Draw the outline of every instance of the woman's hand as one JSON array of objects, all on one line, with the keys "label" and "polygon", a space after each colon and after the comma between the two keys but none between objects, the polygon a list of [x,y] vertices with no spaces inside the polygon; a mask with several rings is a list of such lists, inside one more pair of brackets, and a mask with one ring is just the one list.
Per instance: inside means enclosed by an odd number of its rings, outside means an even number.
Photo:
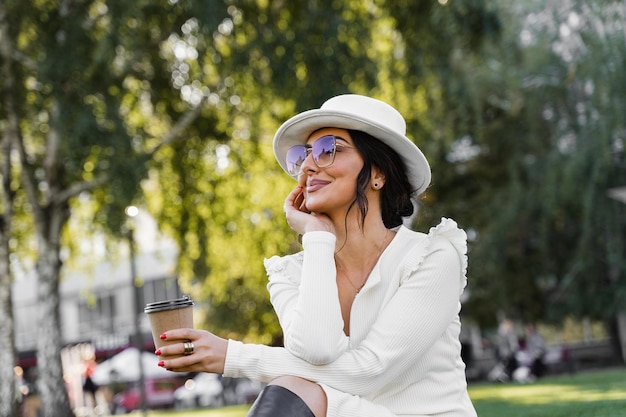
[{"label": "woman's hand", "polygon": [[314,231],[328,231],[334,234],[334,227],[330,219],[327,215],[313,213],[307,208],[305,198],[303,185],[300,185],[293,189],[285,200],[283,208],[285,213],[287,222],[294,231],[302,235],[307,232]]},{"label": "woman's hand", "polygon": [[[222,339],[207,331],[190,329],[176,329],[163,333],[160,338],[169,342],[181,342],[166,345],[162,347],[155,352],[158,356],[163,356],[158,365],[174,372],[205,372],[223,374],[228,343],[227,339]],[[184,353],[185,349],[185,342],[191,342],[193,345],[193,353],[172,359],[166,358],[172,355],[180,355]]]}]

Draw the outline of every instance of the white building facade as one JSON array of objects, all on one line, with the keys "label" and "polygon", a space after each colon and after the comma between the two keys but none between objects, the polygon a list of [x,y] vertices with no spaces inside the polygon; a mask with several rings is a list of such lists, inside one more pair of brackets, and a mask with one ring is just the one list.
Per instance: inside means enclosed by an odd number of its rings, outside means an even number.
[{"label": "white building facade", "polygon": [[[136,253],[134,257],[135,275],[134,280],[128,248],[113,261],[103,261],[80,270],[63,269],[60,285],[60,311],[62,344],[66,346],[82,343],[91,343],[98,352],[111,352],[129,345],[135,336],[135,316],[139,315],[143,342],[151,343],[149,324],[142,310],[146,303],[182,296],[175,271],[178,252],[173,242],[157,236],[154,222],[146,216],[139,216],[136,220]],[[35,355],[38,323],[38,304],[37,277],[33,272],[19,277],[14,282],[12,290],[16,346],[20,360],[27,366],[31,365]],[[138,282],[139,302],[135,301],[134,282]]]}]

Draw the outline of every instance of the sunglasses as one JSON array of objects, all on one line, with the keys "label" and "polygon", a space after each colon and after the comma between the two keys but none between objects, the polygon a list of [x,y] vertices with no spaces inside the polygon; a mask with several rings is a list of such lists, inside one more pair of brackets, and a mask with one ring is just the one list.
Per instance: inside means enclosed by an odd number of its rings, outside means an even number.
[{"label": "sunglasses", "polygon": [[332,135],[319,137],[312,145],[297,145],[292,147],[287,151],[286,158],[287,171],[292,176],[296,176],[302,173],[302,165],[310,153],[312,154],[313,160],[317,167],[322,168],[328,167],[334,162],[336,151],[336,137]]}]

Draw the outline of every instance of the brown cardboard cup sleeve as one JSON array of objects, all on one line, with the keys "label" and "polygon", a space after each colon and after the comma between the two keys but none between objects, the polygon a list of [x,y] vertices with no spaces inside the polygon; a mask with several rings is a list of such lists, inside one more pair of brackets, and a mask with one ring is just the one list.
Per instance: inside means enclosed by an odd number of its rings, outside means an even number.
[{"label": "brown cardboard cup sleeve", "polygon": [[[144,312],[148,315],[154,344],[157,349],[166,345],[185,342],[180,340],[169,341],[160,339],[160,335],[169,330],[181,328],[193,328],[193,307],[194,303],[187,295],[180,298],[150,303],[145,306]],[[170,356],[163,359],[170,359],[174,356]]]}]

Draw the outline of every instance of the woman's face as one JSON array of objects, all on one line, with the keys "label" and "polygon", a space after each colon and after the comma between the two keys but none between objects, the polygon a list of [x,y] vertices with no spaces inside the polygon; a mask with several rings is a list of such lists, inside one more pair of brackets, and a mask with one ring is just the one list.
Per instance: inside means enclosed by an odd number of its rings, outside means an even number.
[{"label": "woman's face", "polygon": [[336,128],[323,128],[313,133],[308,139],[307,144],[311,145],[322,136],[331,135],[336,136],[336,151],[334,161],[329,167],[319,168],[315,163],[311,155],[308,156],[302,165],[302,173],[299,178],[299,183],[304,186],[304,195],[307,209],[313,212],[322,213],[329,215],[345,213],[356,198],[357,178],[364,164],[362,157],[358,152],[347,130]]}]

